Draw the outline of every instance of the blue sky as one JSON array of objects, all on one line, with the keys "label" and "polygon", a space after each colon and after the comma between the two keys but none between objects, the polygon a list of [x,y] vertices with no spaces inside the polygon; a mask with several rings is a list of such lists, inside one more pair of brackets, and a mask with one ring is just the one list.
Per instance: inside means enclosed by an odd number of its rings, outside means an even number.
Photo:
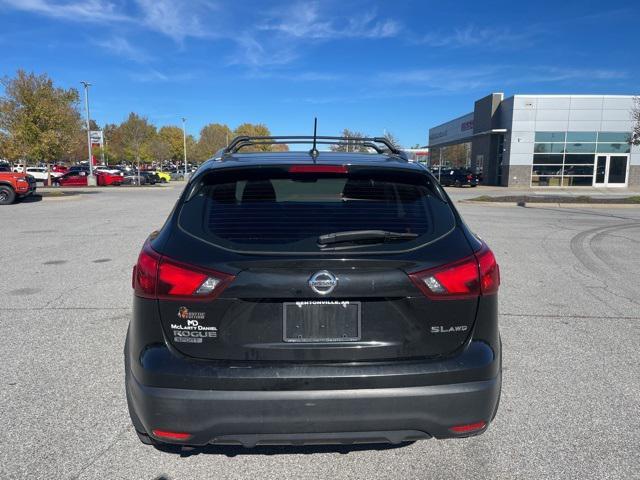
[{"label": "blue sky", "polygon": [[637,33],[640,28],[640,9],[635,2],[556,1],[550,2],[401,1],[374,2],[339,0],[288,2],[274,1],[138,0],[129,2],[114,0],[0,0],[0,75],[13,75],[18,68],[49,74],[58,85],[79,87],[79,80],[91,81],[92,116],[101,124],[122,121],[131,110],[146,116],[157,125],[178,124],[186,116],[188,131],[196,135],[204,124],[217,121],[234,127],[244,121],[267,124],[274,134],[310,134],[314,115],[318,115],[320,134],[336,134],[344,127],[375,135],[390,131],[406,146],[426,143],[428,128],[472,110],[473,101],[491,92],[520,93],[574,93],[639,94],[640,62]]}]

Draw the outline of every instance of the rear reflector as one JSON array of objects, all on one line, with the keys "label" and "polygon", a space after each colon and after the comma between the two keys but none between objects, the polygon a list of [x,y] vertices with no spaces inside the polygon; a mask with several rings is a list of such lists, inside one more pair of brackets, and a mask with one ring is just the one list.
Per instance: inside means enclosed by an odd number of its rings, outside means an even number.
[{"label": "rear reflector", "polygon": [[486,421],[479,421],[479,422],[451,427],[449,430],[455,433],[469,433],[481,430],[486,426]]},{"label": "rear reflector", "polygon": [[310,164],[308,165],[294,165],[289,168],[289,173],[319,173],[340,174],[344,174],[348,173],[348,168],[344,165],[326,165]]},{"label": "rear reflector", "polygon": [[151,431],[155,437],[173,440],[189,440],[192,436],[191,434],[182,432],[175,432],[155,429]]},{"label": "rear reflector", "polygon": [[428,297],[435,300],[449,300],[474,298],[480,295],[496,294],[500,283],[499,269],[494,256],[490,249],[483,243],[481,249],[473,255],[462,260],[431,269],[410,273],[409,276],[415,285]]},{"label": "rear reflector", "polygon": [[155,252],[147,241],[139,255],[138,262],[134,268],[132,281],[135,294],[141,297],[157,299],[188,299],[192,300],[203,299],[211,300],[218,296],[235,277],[226,273],[198,268],[170,259]]}]

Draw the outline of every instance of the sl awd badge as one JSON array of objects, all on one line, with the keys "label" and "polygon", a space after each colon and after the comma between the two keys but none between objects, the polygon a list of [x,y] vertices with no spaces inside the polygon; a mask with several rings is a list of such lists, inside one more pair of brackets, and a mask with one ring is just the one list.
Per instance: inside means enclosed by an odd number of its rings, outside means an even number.
[{"label": "sl awd badge", "polygon": [[309,280],[308,283],[311,289],[318,294],[322,295],[326,295],[330,293],[334,290],[338,283],[338,279],[335,275],[330,272],[326,270],[321,270],[312,275]]}]

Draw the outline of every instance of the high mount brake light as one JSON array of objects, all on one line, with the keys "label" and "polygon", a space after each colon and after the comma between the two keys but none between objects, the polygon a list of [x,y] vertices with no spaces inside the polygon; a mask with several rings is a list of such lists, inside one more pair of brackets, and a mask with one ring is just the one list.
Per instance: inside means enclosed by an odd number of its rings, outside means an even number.
[{"label": "high mount brake light", "polygon": [[340,174],[344,174],[348,173],[348,168],[344,165],[330,165],[312,164],[307,165],[294,165],[289,168],[289,173],[319,173]]},{"label": "high mount brake light", "polygon": [[133,269],[132,285],[137,296],[155,299],[187,299],[192,300],[205,299],[210,300],[216,298],[235,277],[226,273],[210,270],[205,270],[172,260],[155,252],[147,242],[140,253],[137,264]]},{"label": "high mount brake light", "polygon": [[489,295],[497,293],[500,284],[499,267],[491,250],[483,243],[481,249],[471,256],[456,262],[431,269],[410,273],[409,276],[415,285],[428,297],[434,300],[448,300],[476,298],[481,295]]}]

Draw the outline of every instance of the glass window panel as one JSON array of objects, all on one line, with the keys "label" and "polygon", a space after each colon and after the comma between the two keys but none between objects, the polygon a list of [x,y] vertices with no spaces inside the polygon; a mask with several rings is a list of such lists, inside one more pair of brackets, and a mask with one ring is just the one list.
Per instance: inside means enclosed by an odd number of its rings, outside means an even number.
[{"label": "glass window panel", "polygon": [[564,153],[564,143],[536,143],[534,146],[534,153]]},{"label": "glass window panel", "polygon": [[534,165],[532,168],[532,175],[562,175],[562,166],[554,165]]},{"label": "glass window panel", "polygon": [[607,142],[616,143],[629,143],[630,139],[630,132],[599,132],[598,137],[598,142],[607,143]]},{"label": "glass window panel", "polygon": [[561,182],[561,177],[541,176],[532,176],[531,185],[534,186],[544,187],[547,186],[560,186]]},{"label": "glass window panel", "polygon": [[563,155],[538,154],[533,155],[533,165],[545,165],[549,164],[562,165],[563,161]]},{"label": "glass window panel", "polygon": [[597,138],[597,132],[567,132],[567,136],[566,139],[567,143],[572,142],[578,142],[583,143],[596,142]]},{"label": "glass window panel", "polygon": [[630,144],[626,143],[598,143],[598,153],[630,153]]},{"label": "glass window panel", "polygon": [[609,162],[608,183],[615,183],[622,184],[626,183],[627,160],[627,156],[610,156]]},{"label": "glass window panel", "polygon": [[564,164],[589,164],[593,165],[595,156],[592,154],[566,154]]},{"label": "glass window panel", "polygon": [[593,182],[593,176],[574,177],[570,176],[565,176],[567,177],[563,177],[563,186],[571,187],[572,186],[592,186]]},{"label": "glass window panel", "polygon": [[570,166],[565,165],[564,171],[564,175],[570,176],[573,175],[593,175],[594,168],[593,165],[568,165]]},{"label": "glass window panel", "polygon": [[535,132],[535,142],[565,142],[565,132]]},{"label": "glass window panel", "polygon": [[566,153],[575,153],[590,152],[594,153],[596,150],[596,143],[570,143],[572,144],[566,143]]}]

